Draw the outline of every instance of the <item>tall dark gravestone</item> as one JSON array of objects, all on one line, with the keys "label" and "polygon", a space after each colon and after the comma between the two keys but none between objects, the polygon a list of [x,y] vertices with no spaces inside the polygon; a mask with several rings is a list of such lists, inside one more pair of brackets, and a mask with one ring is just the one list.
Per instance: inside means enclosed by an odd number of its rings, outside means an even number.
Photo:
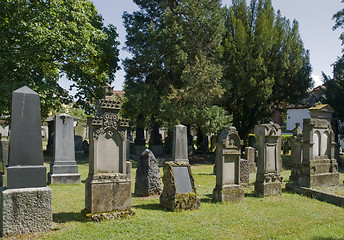
[{"label": "tall dark gravestone", "polygon": [[75,160],[74,137],[73,121],[73,117],[67,114],[62,114],[55,116],[55,132],[54,136],[55,140],[54,149],[54,158],[51,164],[50,171],[48,175],[49,183],[58,183],[65,184],[80,183],[80,175],[78,172],[78,166]]},{"label": "tall dark gravestone", "polygon": [[52,228],[52,190],[46,186],[46,168],[43,163],[43,158],[41,132],[40,101],[39,95],[29,88],[25,86],[17,90],[12,93],[11,124],[10,152],[9,159],[9,165],[7,168],[7,188],[1,188],[1,235],[7,236],[32,232],[46,231]]}]

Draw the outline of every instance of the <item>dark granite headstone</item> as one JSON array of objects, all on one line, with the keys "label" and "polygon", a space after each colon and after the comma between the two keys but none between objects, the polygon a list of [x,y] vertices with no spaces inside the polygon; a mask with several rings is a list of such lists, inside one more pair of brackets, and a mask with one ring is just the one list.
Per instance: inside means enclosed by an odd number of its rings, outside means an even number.
[{"label": "dark granite headstone", "polygon": [[179,194],[193,192],[192,187],[190,179],[190,175],[186,166],[181,166],[183,167],[172,167],[173,172],[176,186],[177,190],[178,195]]},{"label": "dark granite headstone", "polygon": [[39,95],[28,87],[25,86],[12,93],[11,124],[10,152],[9,165],[7,169],[7,185],[8,189],[19,188],[46,187],[46,168],[43,164],[43,155],[42,148],[41,127],[40,102]]}]

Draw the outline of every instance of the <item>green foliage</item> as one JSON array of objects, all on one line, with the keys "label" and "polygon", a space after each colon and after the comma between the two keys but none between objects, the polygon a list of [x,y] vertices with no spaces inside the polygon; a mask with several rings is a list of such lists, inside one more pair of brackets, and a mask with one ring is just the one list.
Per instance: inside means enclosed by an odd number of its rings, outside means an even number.
[{"label": "green foliage", "polygon": [[[219,63],[219,57],[221,53],[221,43],[224,30],[223,10],[219,1],[204,0],[200,1],[196,0],[152,1],[143,0],[134,2],[139,6],[140,10],[131,14],[125,13],[123,17],[127,31],[127,48],[132,54],[134,58],[123,61],[126,71],[125,92],[127,100],[123,106],[125,115],[136,123],[138,114],[142,115],[144,125],[153,125],[152,120],[170,127],[177,123],[202,125],[206,123],[200,118],[206,109],[211,109],[223,93],[220,83],[222,69]],[[227,113],[217,110],[212,112],[216,114],[211,118],[219,123],[223,122],[215,119],[219,116],[223,119]]]},{"label": "green foliage", "polygon": [[305,95],[308,88],[312,86],[312,80],[310,76],[311,70],[308,51],[304,49],[298,30],[298,24],[295,20],[291,26],[289,21],[281,16],[279,11],[276,16],[270,0],[252,0],[248,7],[245,0],[236,0],[228,10],[226,21],[226,32],[223,43],[224,51],[222,60],[223,66],[223,86],[226,91],[223,98],[222,105],[227,111],[233,114],[233,124],[237,129],[241,138],[246,138],[247,134],[258,121],[270,116],[270,110],[280,104],[295,103]]},{"label": "green foliage", "polygon": [[72,0],[49,0],[45,1],[29,0],[2,0],[0,4],[0,93],[1,97],[0,104],[0,114],[9,114],[10,95],[13,90],[26,85],[39,93],[41,97],[41,106],[43,118],[47,116],[49,110],[63,103],[71,102],[71,98],[65,90],[61,88],[57,82],[62,74],[72,81],[77,90],[77,103],[90,111],[95,99],[101,97],[101,87],[104,83],[113,81],[115,72],[118,68],[118,47],[119,43],[115,40],[117,36],[116,29],[112,26],[104,27],[102,18],[97,12],[92,2],[85,0],[76,1]]},{"label": "green foliage", "polygon": [[[323,72],[323,80],[326,87],[326,91],[325,92],[326,96],[326,100],[325,102],[329,104],[333,107],[335,111],[333,117],[339,118],[340,120],[344,121],[344,55],[340,56],[334,64],[333,78],[327,76]],[[340,28],[344,28],[344,9],[343,9],[334,14],[333,18],[336,22],[333,28],[333,30]],[[341,33],[340,38],[342,41],[342,46],[344,46],[344,33]]]}]

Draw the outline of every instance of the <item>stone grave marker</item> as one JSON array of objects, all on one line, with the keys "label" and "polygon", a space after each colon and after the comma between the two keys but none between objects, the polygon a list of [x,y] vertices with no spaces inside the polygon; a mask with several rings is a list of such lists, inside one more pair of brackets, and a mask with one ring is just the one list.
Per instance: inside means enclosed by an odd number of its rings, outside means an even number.
[{"label": "stone grave marker", "polygon": [[0,184],[1,188],[4,184],[5,182],[5,167],[8,163],[8,158],[9,144],[9,140],[7,139],[2,139],[0,133],[0,176]]},{"label": "stone grave marker", "polygon": [[140,159],[137,166],[135,186],[135,190],[134,194],[140,197],[144,197],[156,195],[160,195],[162,190],[161,183],[160,173],[157,160],[152,152],[147,148],[141,155]]},{"label": "stone grave marker", "polygon": [[303,133],[301,128],[300,127],[300,123],[295,123],[295,127],[292,132],[293,132],[293,136],[291,142],[291,160],[292,164],[291,169],[291,174],[289,178],[290,180],[295,181],[298,177],[300,173],[300,169],[302,162],[303,154],[302,149],[303,137]]},{"label": "stone grave marker", "polygon": [[46,186],[46,169],[43,163],[43,159],[41,129],[40,101],[39,95],[29,88],[25,86],[17,90],[12,93],[11,122],[10,152],[9,165],[7,168],[7,187],[1,189],[1,217],[0,232],[2,236],[8,236],[32,232],[48,231],[52,228],[52,190]]},{"label": "stone grave marker", "polygon": [[[338,164],[334,156],[334,148],[336,144],[334,140],[334,133],[332,130],[330,122],[326,119],[314,118],[303,120],[303,137],[301,155],[301,161],[299,165],[294,164],[294,171],[298,174],[294,174],[292,179],[296,185],[306,187],[324,187],[339,184]],[[294,161],[299,161],[300,156]]]},{"label": "stone grave marker", "polygon": [[73,125],[73,117],[67,114],[62,114],[55,116],[54,123],[55,121],[54,139],[54,157],[50,167],[50,171],[48,174],[48,181],[53,184],[55,183],[66,184],[81,183],[80,176],[78,172],[78,166],[75,160],[74,138]]},{"label": "stone grave marker", "polygon": [[240,184],[244,186],[247,186],[249,184],[250,174],[250,165],[248,160],[246,159],[240,159]]},{"label": "stone grave marker", "polygon": [[126,161],[126,148],[127,128],[130,126],[128,120],[123,119],[118,115],[121,108],[121,97],[113,97],[111,86],[104,87],[105,99],[101,99],[97,105],[98,112],[96,117],[89,118],[88,121],[90,131],[89,160],[89,173],[85,183],[85,204],[86,212],[93,214],[117,211],[116,214],[131,209],[131,163]]},{"label": "stone grave marker", "polygon": [[248,160],[250,168],[250,173],[256,173],[256,169],[255,156],[255,148],[251,147],[246,147],[245,149],[246,159]]},{"label": "stone grave marker", "polygon": [[157,124],[156,123],[153,127],[152,132],[151,130],[151,135],[149,143],[149,147],[151,151],[156,155],[154,156],[159,156],[163,154],[162,137],[162,136],[159,131],[159,125]]},{"label": "stone grave marker", "polygon": [[180,161],[189,162],[188,157],[188,153],[187,134],[187,127],[183,125],[177,125],[174,127],[173,140],[173,144],[172,157],[173,161]]},{"label": "stone grave marker", "polygon": [[213,191],[213,197],[214,201],[219,202],[229,202],[244,201],[244,192],[240,184],[240,167],[241,147],[244,143],[240,139],[235,127],[229,127],[231,128],[226,128],[224,132],[220,134],[217,145],[216,150],[216,185]]},{"label": "stone grave marker", "polygon": [[264,196],[280,195],[282,192],[281,186],[282,184],[282,178],[280,175],[281,167],[281,143],[280,145],[281,137],[281,127],[277,124],[264,124],[255,126],[255,134],[258,138],[258,149],[257,172],[255,186],[255,195],[266,197]]},{"label": "stone grave marker", "polygon": [[196,189],[194,184],[194,180],[189,163],[181,161],[176,161],[172,162],[166,162],[163,169],[164,174],[163,177],[163,181],[164,187],[161,195],[160,196],[160,205],[172,211],[179,210],[188,210],[199,209],[201,204],[200,199],[196,193]]}]

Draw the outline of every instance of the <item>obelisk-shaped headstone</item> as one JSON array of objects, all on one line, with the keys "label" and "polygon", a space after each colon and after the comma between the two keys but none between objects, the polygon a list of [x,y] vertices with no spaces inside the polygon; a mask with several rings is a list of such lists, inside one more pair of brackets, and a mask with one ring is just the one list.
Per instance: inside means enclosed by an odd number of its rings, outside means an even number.
[{"label": "obelisk-shaped headstone", "polygon": [[187,127],[183,125],[176,125],[174,128],[173,142],[173,146],[172,157],[173,161],[179,161],[188,162],[188,154],[187,135]]},{"label": "obelisk-shaped headstone", "polygon": [[55,136],[54,153],[54,158],[50,168],[50,173],[48,174],[48,178],[50,183],[60,183],[65,184],[80,183],[80,175],[78,172],[78,167],[75,160],[74,137],[73,121],[73,117],[67,114],[60,114],[55,117],[55,131],[54,138]]},{"label": "obelisk-shaped headstone", "polygon": [[11,122],[10,154],[9,157],[9,166],[7,169],[7,189],[19,188],[46,187],[46,168],[43,164],[43,158],[41,132],[40,100],[39,95],[28,87],[25,86],[12,93]]},{"label": "obelisk-shaped headstone", "polygon": [[39,95],[28,87],[22,87],[12,93],[11,128],[9,166],[7,169],[7,188],[1,188],[0,192],[1,196],[0,221],[0,236],[8,236],[26,233],[46,231],[52,229],[52,190],[46,186],[46,169],[43,163],[43,158],[41,134],[40,101]]}]

